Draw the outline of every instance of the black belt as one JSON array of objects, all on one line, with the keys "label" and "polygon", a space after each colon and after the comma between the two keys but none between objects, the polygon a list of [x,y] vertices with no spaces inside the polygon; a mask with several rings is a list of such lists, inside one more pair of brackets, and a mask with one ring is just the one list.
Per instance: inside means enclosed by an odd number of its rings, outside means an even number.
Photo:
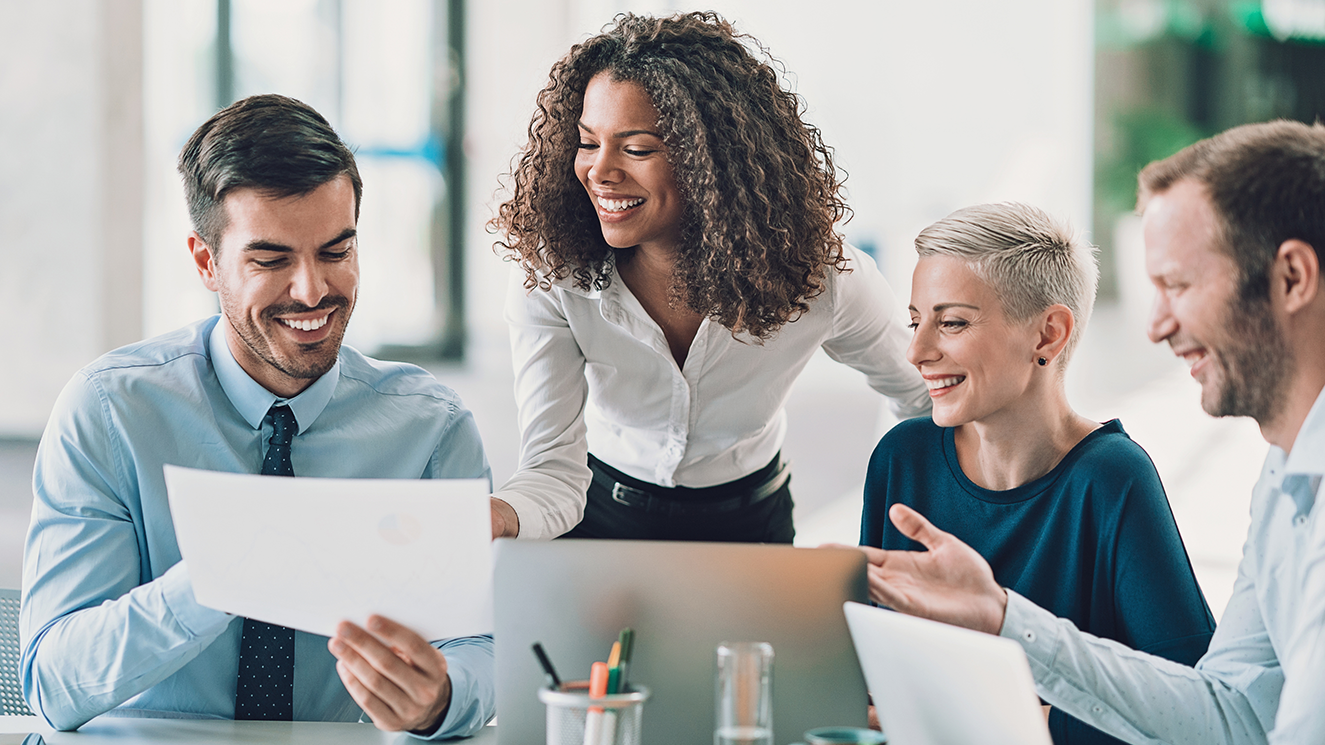
[{"label": "black belt", "polygon": [[672,499],[658,495],[672,490],[657,486],[652,490],[639,488],[620,482],[598,467],[596,462],[590,462],[594,483],[607,490],[615,502],[650,513],[660,514],[671,517],[731,512],[759,502],[776,493],[785,486],[790,476],[787,462],[779,458],[767,477],[763,481],[749,486],[736,496],[722,500],[697,502]]}]

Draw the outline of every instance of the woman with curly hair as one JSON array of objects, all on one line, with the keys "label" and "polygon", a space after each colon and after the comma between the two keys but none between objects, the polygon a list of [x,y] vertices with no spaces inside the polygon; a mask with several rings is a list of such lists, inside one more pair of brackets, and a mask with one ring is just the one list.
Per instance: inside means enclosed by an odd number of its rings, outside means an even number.
[{"label": "woman with curly hair", "polygon": [[924,383],[904,358],[908,337],[896,298],[868,256],[844,244],[834,225],[848,214],[837,169],[818,129],[801,120],[801,99],[784,88],[766,49],[713,13],[689,13],[662,19],[622,14],[608,31],[575,46],[554,65],[529,128],[529,141],[512,173],[511,193],[493,221],[507,255],[519,262],[505,309],[511,332],[522,438],[519,470],[497,493],[497,534],[529,536],[790,542],[794,534],[788,470],[779,455],[785,431],[784,403],[792,383],[817,348],[861,371],[902,417],[929,412]]}]

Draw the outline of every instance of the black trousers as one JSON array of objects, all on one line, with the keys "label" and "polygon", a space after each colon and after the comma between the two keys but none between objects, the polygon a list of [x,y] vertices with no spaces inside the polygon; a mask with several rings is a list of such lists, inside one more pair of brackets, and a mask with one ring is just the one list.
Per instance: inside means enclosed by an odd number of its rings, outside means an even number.
[{"label": "black trousers", "polygon": [[[795,534],[792,518],[793,501],[789,489],[790,479],[771,495],[755,503],[726,512],[691,515],[667,515],[651,512],[615,501],[609,489],[595,477],[588,490],[584,519],[562,538],[574,538],[791,543]],[[778,458],[759,471],[727,484],[700,489],[666,488],[636,479],[606,465],[590,455],[590,467],[627,486],[649,492],[660,498],[698,504],[726,499],[749,491],[750,487],[764,482],[778,463]]]}]

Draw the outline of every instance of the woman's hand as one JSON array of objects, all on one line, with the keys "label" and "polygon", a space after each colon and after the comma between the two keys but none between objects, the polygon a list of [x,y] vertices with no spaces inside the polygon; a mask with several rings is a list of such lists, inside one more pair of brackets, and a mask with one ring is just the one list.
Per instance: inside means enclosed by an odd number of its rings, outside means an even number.
[{"label": "woman's hand", "polygon": [[997,583],[987,562],[973,549],[950,534],[938,529],[916,511],[901,504],[894,504],[889,511],[890,519],[902,534],[924,545],[927,551],[887,551],[871,547],[859,547],[867,555],[870,597],[875,602],[901,612],[995,634],[1001,630],[1007,603],[1007,593]]}]

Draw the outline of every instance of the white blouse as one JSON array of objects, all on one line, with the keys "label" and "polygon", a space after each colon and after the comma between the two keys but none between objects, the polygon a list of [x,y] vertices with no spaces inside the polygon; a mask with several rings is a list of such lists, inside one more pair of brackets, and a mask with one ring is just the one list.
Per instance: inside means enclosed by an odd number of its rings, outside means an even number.
[{"label": "white blouse", "polygon": [[663,486],[708,487],[738,479],[766,465],[781,448],[786,430],[784,404],[792,385],[817,348],[822,347],[831,358],[864,372],[871,387],[888,397],[899,418],[928,414],[931,404],[923,381],[904,356],[910,337],[906,313],[871,258],[846,245],[849,273],[827,271],[825,292],[810,302],[810,310],[761,343],[704,318],[690,348],[684,368],[678,367],[662,332],[612,267],[611,282],[603,291],[582,291],[568,279],[555,282],[549,291],[524,289],[524,270],[513,269],[505,310],[510,329],[521,440],[519,469],[494,495],[510,503],[519,517],[521,538],[551,538],[571,530],[582,518],[591,473],[586,465],[588,453],[628,475]]}]

